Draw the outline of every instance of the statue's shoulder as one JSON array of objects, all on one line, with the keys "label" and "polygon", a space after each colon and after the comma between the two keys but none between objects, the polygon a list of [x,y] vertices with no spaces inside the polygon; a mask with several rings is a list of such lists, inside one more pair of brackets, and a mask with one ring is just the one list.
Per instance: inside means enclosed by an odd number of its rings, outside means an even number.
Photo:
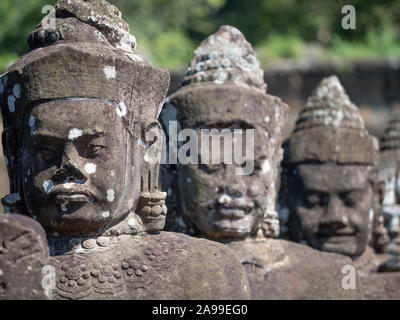
[{"label": "statue's shoulder", "polygon": [[[361,283],[352,260],[348,257],[338,254],[319,251],[305,245],[289,241],[277,239],[265,239],[261,240],[253,240],[230,243],[228,246],[236,253],[247,271],[253,299],[363,299]],[[346,276],[355,283],[355,290],[347,290],[343,285]],[[353,275],[354,279],[350,278]]]},{"label": "statue's shoulder", "polygon": [[70,299],[218,299],[232,299],[249,298],[249,288],[245,271],[232,251],[220,244],[206,240],[193,238],[182,234],[167,232],[160,232],[152,234],[124,235],[111,240],[109,246],[104,246],[98,238],[89,249],[79,249],[61,256],[53,257],[57,275],[56,297]]},{"label": "statue's shoulder", "polygon": [[220,243],[201,238],[195,238],[183,234],[171,232],[160,232],[157,236],[162,243],[172,243],[174,248],[175,260],[174,264],[176,269],[180,274],[181,284],[185,290],[188,299],[250,299],[250,292],[247,277],[244,269],[234,252],[226,246]]}]

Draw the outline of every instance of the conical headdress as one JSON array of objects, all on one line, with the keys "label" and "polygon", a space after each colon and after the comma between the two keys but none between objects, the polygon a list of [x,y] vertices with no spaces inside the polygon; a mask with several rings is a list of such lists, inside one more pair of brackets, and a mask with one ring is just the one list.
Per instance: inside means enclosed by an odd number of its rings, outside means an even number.
[{"label": "conical headdress", "polygon": [[250,44],[239,30],[231,26],[224,25],[214,34],[205,39],[195,51],[195,55],[189,64],[186,76],[183,81],[182,86],[198,82],[212,82],[217,84],[232,83],[246,87],[252,87],[265,92],[267,87],[264,81],[264,74],[255,55],[255,53]]},{"label": "conical headdress", "polygon": [[377,139],[368,133],[357,107],[351,102],[344,89],[336,76],[332,76],[323,79],[309,98],[306,106],[301,112],[297,121],[295,130],[288,142],[284,162],[287,164],[293,164],[305,162],[334,162],[342,164],[357,164],[370,165],[377,164],[379,157],[379,144]]},{"label": "conical headdress", "polygon": [[380,146],[381,151],[392,150],[400,150],[400,112],[395,112],[391,117],[391,119],[388,126],[384,132],[384,133],[381,139]]}]

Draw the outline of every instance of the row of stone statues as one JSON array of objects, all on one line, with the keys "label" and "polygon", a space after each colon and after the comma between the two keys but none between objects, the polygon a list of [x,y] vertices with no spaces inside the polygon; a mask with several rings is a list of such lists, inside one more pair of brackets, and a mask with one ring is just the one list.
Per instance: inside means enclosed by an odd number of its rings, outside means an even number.
[{"label": "row of stone statues", "polygon": [[[278,98],[267,94],[262,70],[251,46],[237,28],[225,26],[199,44],[179,91],[166,98],[169,81],[168,71],[156,68],[135,53],[136,41],[118,9],[103,0],[60,0],[56,6],[56,30],[45,30],[41,24],[28,37],[30,51],[13,64],[0,79],[0,102],[4,125],[3,146],[10,182],[10,194],[2,199],[6,214],[0,216],[0,299],[45,298],[60,299],[325,299],[400,298],[400,276],[398,272],[397,156],[399,120],[392,121],[381,143],[382,159],[379,163],[379,143],[367,130],[356,106],[352,104],[336,76],[325,78],[313,92],[299,118],[294,132],[288,141],[283,142],[283,131],[289,107]],[[235,133],[250,130],[254,133],[253,169],[250,174],[237,174],[244,166],[238,162],[171,164],[160,164],[164,130],[167,141],[174,140],[168,129],[173,122],[179,130],[217,129]],[[222,141],[222,149],[238,139],[243,147],[250,144],[245,135]],[[202,149],[197,156],[202,160],[211,154]]]}]

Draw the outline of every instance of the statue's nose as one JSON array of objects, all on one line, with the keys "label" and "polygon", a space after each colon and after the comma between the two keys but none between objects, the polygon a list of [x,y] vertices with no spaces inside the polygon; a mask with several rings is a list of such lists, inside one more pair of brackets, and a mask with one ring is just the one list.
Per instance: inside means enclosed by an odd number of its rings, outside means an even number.
[{"label": "statue's nose", "polygon": [[325,214],[321,217],[320,224],[322,227],[337,228],[344,228],[346,225],[348,220],[343,209],[344,209],[338,196],[334,195],[330,195],[326,208]]},{"label": "statue's nose", "polygon": [[82,162],[78,153],[73,145],[67,145],[63,153],[60,168],[56,171],[54,176],[53,181],[60,183],[74,182],[84,184],[87,180],[87,178],[83,172],[82,167],[83,169],[83,160]]}]

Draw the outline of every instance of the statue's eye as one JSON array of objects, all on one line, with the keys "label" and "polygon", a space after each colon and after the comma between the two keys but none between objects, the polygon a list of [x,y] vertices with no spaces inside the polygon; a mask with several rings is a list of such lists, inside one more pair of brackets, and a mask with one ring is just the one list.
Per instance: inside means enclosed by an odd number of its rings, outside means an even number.
[{"label": "statue's eye", "polygon": [[339,194],[339,196],[341,199],[345,206],[353,208],[357,206],[360,201],[362,201],[362,193],[357,191],[352,191],[348,192],[344,192]]},{"label": "statue's eye", "polygon": [[315,193],[313,193],[311,194],[305,195],[302,200],[302,205],[307,208],[313,208],[317,206],[321,206],[323,201],[323,196]]},{"label": "statue's eye", "polygon": [[98,153],[102,150],[105,149],[105,146],[99,145],[90,144],[87,148],[87,152],[92,155],[94,155]]}]

